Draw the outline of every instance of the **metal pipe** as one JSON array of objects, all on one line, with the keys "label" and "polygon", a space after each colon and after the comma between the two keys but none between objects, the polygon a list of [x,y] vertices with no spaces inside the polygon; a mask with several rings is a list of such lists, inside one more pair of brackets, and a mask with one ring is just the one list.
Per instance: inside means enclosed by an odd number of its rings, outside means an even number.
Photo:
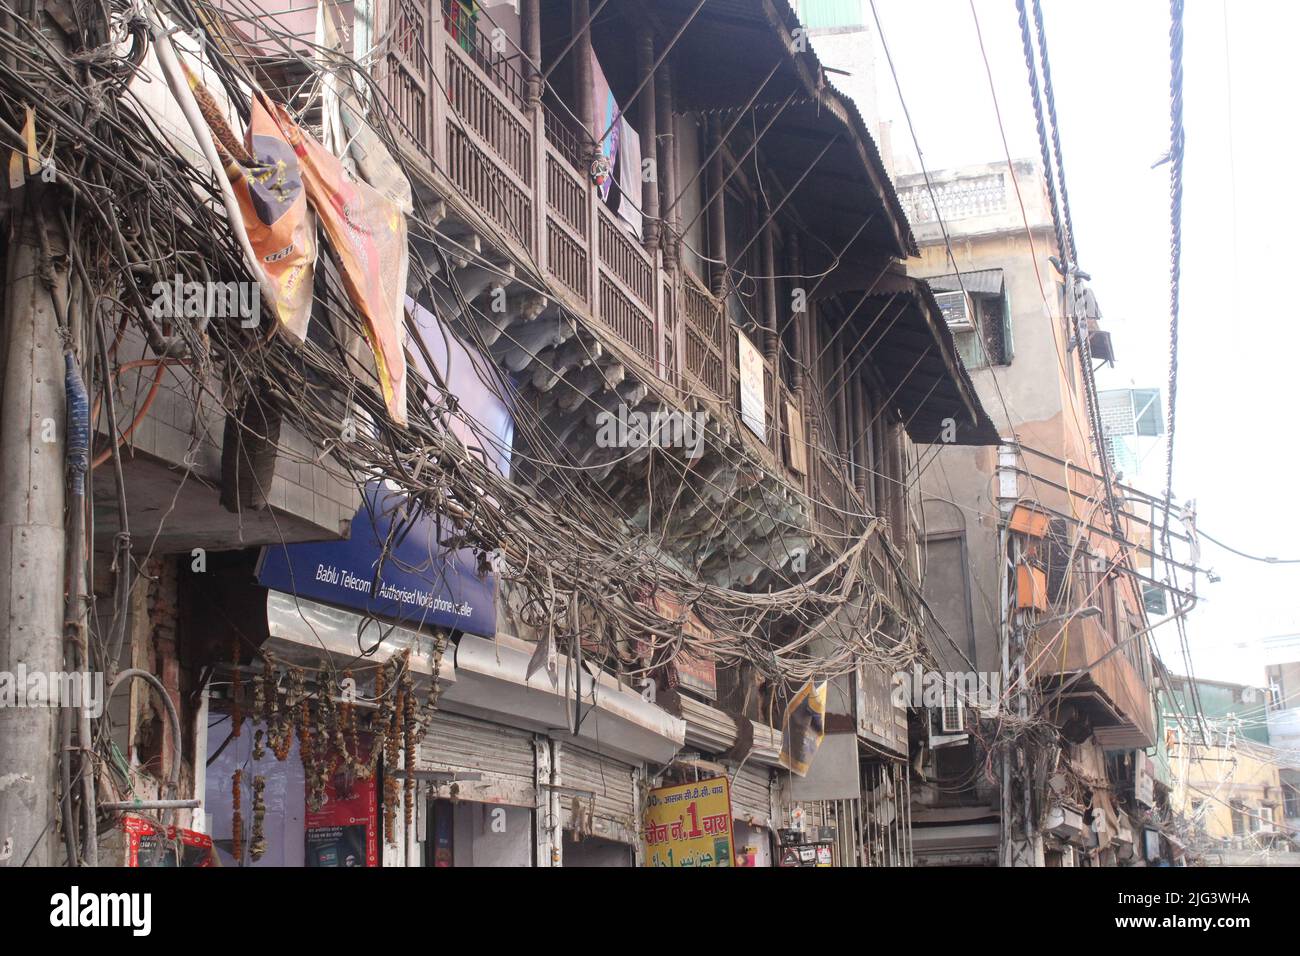
[{"label": "metal pipe", "polygon": [[164,810],[195,809],[202,806],[203,801],[199,799],[158,799],[156,800],[136,800],[103,802],[98,805],[104,809],[127,811],[138,809],[143,810]]},{"label": "metal pipe", "polygon": [[[172,727],[172,737],[179,751],[181,738],[181,729],[179,717],[174,704],[161,681],[154,674],[139,668],[126,668],[118,673],[109,688],[104,703],[105,710],[119,685],[126,679],[133,678],[144,680],[157,690],[166,707]],[[169,775],[169,791],[174,795],[179,789],[180,760],[178,751],[173,757]],[[174,812],[172,812],[169,824],[174,822]]]}]

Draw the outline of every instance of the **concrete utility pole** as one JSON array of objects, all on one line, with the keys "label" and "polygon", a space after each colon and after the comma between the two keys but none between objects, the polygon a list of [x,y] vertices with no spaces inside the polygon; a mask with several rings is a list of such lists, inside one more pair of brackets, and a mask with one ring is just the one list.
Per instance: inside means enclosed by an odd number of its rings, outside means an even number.
[{"label": "concrete utility pole", "polygon": [[[1011,510],[1018,499],[1017,454],[1013,446],[1003,445],[999,450],[999,506],[1001,521],[999,557],[1002,563],[1003,606],[1006,617],[1001,626],[1001,674],[1005,705],[1023,721],[1029,713],[1029,679],[1026,673],[1026,614],[1017,607],[1016,569],[1020,562],[1022,546],[1012,536],[1007,525]],[[1034,754],[1030,744],[1023,738],[1016,743],[1004,742],[1001,759],[1001,808],[1000,865],[1010,867],[1040,865],[1040,840],[1033,823],[1033,797],[1031,791],[1031,773]],[[1018,783],[1023,789],[1019,802],[1013,792]]]},{"label": "concrete utility pole", "polygon": [[[12,194],[17,201],[10,233],[3,318],[4,373],[0,419],[0,668],[12,682],[24,672],[50,674],[62,669],[65,544],[64,386],[63,351],[53,299],[40,274],[43,267],[37,218],[32,212],[43,185],[33,176],[22,190]],[[15,687],[21,706],[0,706],[0,866],[54,865],[60,841],[55,829],[58,707],[29,705],[22,683]],[[60,255],[63,238],[56,229],[50,238],[55,256]],[[55,281],[66,284],[66,274],[55,272]]]}]

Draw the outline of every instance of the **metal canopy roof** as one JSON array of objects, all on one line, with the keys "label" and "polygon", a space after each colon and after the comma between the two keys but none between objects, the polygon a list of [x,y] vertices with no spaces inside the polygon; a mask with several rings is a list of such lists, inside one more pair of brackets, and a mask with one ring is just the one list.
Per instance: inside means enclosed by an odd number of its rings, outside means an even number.
[{"label": "metal canopy roof", "polygon": [[[826,246],[837,252],[853,239],[851,249],[860,257],[883,254],[901,257],[919,254],[917,245],[875,143],[854,103],[831,86],[807,38],[793,35],[800,25],[787,0],[707,0],[671,52],[677,112],[718,113],[726,126],[776,68],[755,101],[757,129],[792,95],[792,100],[761,141],[758,149],[783,186],[790,189],[828,143],[832,144],[784,208],[815,228],[820,241],[807,247],[811,254]],[[657,0],[652,4],[612,1],[592,28],[593,45],[617,97],[636,88],[634,59],[627,43],[627,24],[650,21],[662,44],[673,36],[694,10],[698,0]],[[744,151],[755,129],[743,119],[729,140],[736,152]],[[800,39],[807,49],[799,53]]]},{"label": "metal canopy roof", "polygon": [[979,400],[977,392],[956,350],[952,335],[926,282],[893,272],[871,282],[867,297],[876,301],[894,299],[899,308],[880,311],[880,319],[864,341],[888,390],[887,397],[899,412],[913,441],[925,444],[942,443],[949,418],[955,425],[954,445],[991,445],[1001,443],[1000,435]]},{"label": "metal canopy roof", "polygon": [[933,292],[951,292],[964,290],[969,293],[997,295],[1002,293],[1004,284],[1003,269],[987,269],[960,273],[925,278],[925,281]]}]

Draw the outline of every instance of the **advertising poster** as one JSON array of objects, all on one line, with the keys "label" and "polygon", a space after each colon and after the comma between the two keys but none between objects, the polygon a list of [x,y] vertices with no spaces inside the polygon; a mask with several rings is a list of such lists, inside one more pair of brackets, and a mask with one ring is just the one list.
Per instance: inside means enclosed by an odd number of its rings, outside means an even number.
[{"label": "advertising poster", "polygon": [[724,776],[691,783],[654,789],[649,792],[645,825],[646,865],[653,867],[729,867],[733,865],[734,842],[728,780]]},{"label": "advertising poster", "polygon": [[827,683],[814,684],[810,680],[796,695],[787,707],[784,715],[782,750],[779,757],[780,764],[801,777],[806,776],[825,734]]},{"label": "advertising poster", "polygon": [[366,498],[352,521],[350,539],[275,545],[264,548],[258,572],[258,583],[274,590],[353,609],[411,626],[449,627],[481,635],[494,635],[496,623],[496,579],[493,571],[482,569],[472,548],[450,549],[441,543],[454,534],[451,522],[432,514],[407,512],[405,497],[385,483],[371,482],[366,488]]},{"label": "advertising poster", "polygon": [[[715,662],[708,656],[693,654],[683,649],[676,654],[673,661],[681,685],[712,700],[717,700],[717,675]],[[703,642],[712,641],[713,635],[694,612],[689,610],[682,598],[663,590],[657,590],[653,596],[653,606],[659,615],[670,621],[681,621],[684,634]]]},{"label": "advertising poster", "polygon": [[766,440],[766,413],[763,356],[743,333],[738,333],[741,417],[744,424],[761,439]]},{"label": "advertising poster", "polygon": [[159,867],[197,867],[204,868],[216,866],[211,836],[184,828],[168,827],[165,838],[160,828],[151,822],[138,817],[128,815],[123,817],[122,826],[128,838],[128,867],[136,868]]},{"label": "advertising poster", "polygon": [[326,786],[326,799],[319,811],[307,811],[305,822],[305,865],[309,867],[377,867],[379,863],[377,792],[375,778],[349,780],[340,773],[335,775]]}]

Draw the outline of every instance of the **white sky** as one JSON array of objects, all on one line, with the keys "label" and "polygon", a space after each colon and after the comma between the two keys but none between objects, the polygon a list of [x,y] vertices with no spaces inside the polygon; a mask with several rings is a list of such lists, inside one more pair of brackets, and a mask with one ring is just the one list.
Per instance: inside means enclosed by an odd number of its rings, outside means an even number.
[{"label": "white sky", "polygon": [[[1300,203],[1288,160],[1297,154],[1295,38],[1300,32],[1300,5],[1266,0],[1188,0],[1185,19],[1184,84],[1185,161],[1178,405],[1174,479],[1177,501],[1196,498],[1199,524],[1221,540],[1253,554],[1300,557],[1300,516],[1289,495],[1300,432],[1294,405],[1300,348],[1297,298],[1286,293],[1293,265],[1286,253]],[[1115,343],[1118,367],[1099,376],[1101,387],[1167,387],[1169,306],[1169,165],[1150,168],[1169,148],[1169,5],[1161,0],[1042,0],[1080,266],[1088,272]],[[968,0],[875,0],[928,169],[1005,159]],[[1218,572],[1220,584],[1197,580],[1202,601],[1187,623],[1196,675],[1262,684],[1263,661],[1252,645],[1264,636],[1300,630],[1300,565],[1271,566],[1240,559],[1205,541],[1201,564]],[[1017,14],[1012,0],[975,0],[1012,157],[1039,157]],[[893,149],[900,160],[914,152],[884,57],[878,53],[876,79],[881,117],[893,121]],[[1177,674],[1185,669],[1170,626],[1157,636],[1167,664]],[[867,22],[874,33],[869,2],[862,0]],[[1162,451],[1154,479],[1163,484]]]}]

